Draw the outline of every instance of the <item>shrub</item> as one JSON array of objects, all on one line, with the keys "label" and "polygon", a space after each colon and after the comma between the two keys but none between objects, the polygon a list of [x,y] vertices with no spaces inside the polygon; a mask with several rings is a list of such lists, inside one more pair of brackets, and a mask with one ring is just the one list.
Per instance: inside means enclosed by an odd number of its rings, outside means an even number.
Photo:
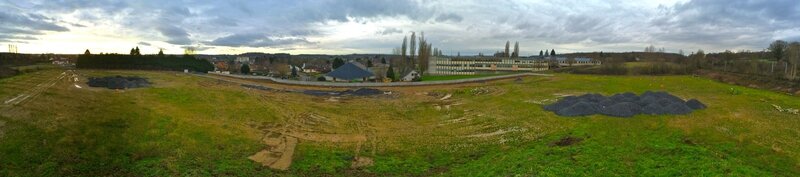
[{"label": "shrub", "polygon": [[730,93],[728,94],[735,95],[739,95],[743,92],[739,89],[735,88],[730,88],[728,92]]}]

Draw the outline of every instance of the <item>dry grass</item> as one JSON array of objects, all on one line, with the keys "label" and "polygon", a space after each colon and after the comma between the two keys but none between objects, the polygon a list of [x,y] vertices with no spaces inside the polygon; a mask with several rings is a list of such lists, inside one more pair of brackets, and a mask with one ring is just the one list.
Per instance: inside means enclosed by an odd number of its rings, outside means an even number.
[{"label": "dry grass", "polygon": [[[0,176],[68,175],[93,176],[116,174],[135,176],[244,176],[283,175],[315,176],[333,173],[359,175],[418,175],[505,176],[518,174],[559,175],[726,175],[793,175],[798,173],[800,116],[775,112],[771,104],[800,107],[797,97],[728,85],[686,76],[622,76],[618,77],[561,75],[552,78],[526,77],[521,84],[508,80],[447,86],[405,87],[380,88],[394,94],[371,97],[343,97],[332,103],[328,98],[289,92],[248,89],[235,83],[171,72],[113,71],[78,71],[84,81],[86,77],[112,75],[131,75],[148,77],[155,87],[120,91],[85,87],[81,90],[64,80],[33,101],[13,108],[18,111],[12,116],[2,114],[4,137],[0,137],[0,154],[9,157],[0,159]],[[646,90],[664,90],[685,98],[698,98],[710,108],[683,116],[638,116],[628,119],[593,116],[582,118],[563,118],[544,110],[529,100],[557,99],[559,94],[642,92]],[[265,132],[276,132],[299,139],[289,171],[273,171],[247,158],[268,147],[263,141]],[[7,98],[58,74],[59,70],[47,70],[0,80],[0,98]],[[258,81],[236,80],[276,88],[296,90],[308,87],[286,86]],[[565,137],[580,138],[580,143],[562,147],[549,145]],[[744,91],[739,95],[731,95],[726,92],[732,86]],[[371,159],[371,166],[350,167],[363,162]],[[446,94],[452,97],[442,100]]]}]

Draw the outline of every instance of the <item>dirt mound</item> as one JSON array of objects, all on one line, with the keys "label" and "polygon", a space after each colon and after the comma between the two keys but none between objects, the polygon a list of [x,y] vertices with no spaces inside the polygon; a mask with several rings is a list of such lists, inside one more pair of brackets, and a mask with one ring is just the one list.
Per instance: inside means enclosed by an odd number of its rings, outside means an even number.
[{"label": "dirt mound", "polygon": [[579,96],[568,96],[552,104],[543,106],[545,110],[551,111],[561,116],[584,116],[596,114],[601,114],[616,117],[631,117],[639,114],[660,115],[683,115],[691,113],[694,110],[705,109],[706,105],[695,99],[687,101],[666,92],[654,92],[648,91],[638,96],[632,92],[617,94],[607,97],[597,94],[587,94]]},{"label": "dirt mound", "polygon": [[137,77],[133,76],[131,77],[115,76],[109,77],[91,77],[86,84],[92,87],[102,87],[112,89],[123,89],[136,88],[149,87],[151,82],[148,82],[146,78]]}]

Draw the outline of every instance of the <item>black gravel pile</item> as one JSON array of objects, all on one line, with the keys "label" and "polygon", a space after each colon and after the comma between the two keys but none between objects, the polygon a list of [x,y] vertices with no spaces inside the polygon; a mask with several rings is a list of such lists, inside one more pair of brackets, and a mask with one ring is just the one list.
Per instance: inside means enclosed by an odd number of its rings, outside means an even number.
[{"label": "black gravel pile", "polygon": [[123,89],[136,88],[149,87],[151,82],[148,82],[146,78],[136,77],[110,76],[112,77],[95,77],[89,78],[87,85],[94,87],[102,87],[112,89]]},{"label": "black gravel pile", "polygon": [[268,87],[258,85],[242,84],[240,85],[243,87],[253,89],[268,91],[271,91],[276,90]]},{"label": "black gravel pile", "polygon": [[380,95],[384,93],[383,91],[377,89],[367,88],[358,88],[360,89],[352,90],[347,90],[342,92],[341,94],[359,96],[363,96]]},{"label": "black gravel pile", "polygon": [[385,93],[381,90],[369,88],[360,88],[358,89],[353,90],[337,91],[333,91],[311,90],[304,90],[303,93],[308,95],[319,96],[343,96],[347,95],[356,96],[365,96],[380,95]]},{"label": "black gravel pile", "polygon": [[552,104],[544,106],[545,110],[551,111],[561,116],[584,116],[596,114],[618,117],[631,117],[638,114],[661,115],[683,115],[688,114],[695,110],[707,108],[704,104],[697,100],[693,99],[686,101],[680,98],[665,92],[655,92],[648,91],[639,96],[631,92],[626,93],[616,94],[608,97],[598,94],[587,94],[579,96],[568,96]]}]

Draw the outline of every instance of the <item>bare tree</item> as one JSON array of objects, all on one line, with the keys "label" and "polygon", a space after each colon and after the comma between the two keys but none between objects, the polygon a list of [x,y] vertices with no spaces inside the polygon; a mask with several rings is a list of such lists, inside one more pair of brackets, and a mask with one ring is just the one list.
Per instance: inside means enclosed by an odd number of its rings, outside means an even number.
[{"label": "bare tree", "polygon": [[651,45],[647,47],[646,47],[644,51],[644,52],[649,53],[657,52],[656,51],[656,50],[655,46]]},{"label": "bare tree", "polygon": [[512,58],[519,58],[519,43],[517,42],[515,42],[513,54],[512,52]]},{"label": "bare tree", "polygon": [[427,71],[430,56],[432,52],[431,50],[432,46],[432,45],[428,43],[426,38],[424,36],[424,32],[421,32],[421,34],[419,38],[419,51],[418,49],[419,55],[418,53],[419,68],[418,68],[420,73],[424,73],[426,69]]}]

